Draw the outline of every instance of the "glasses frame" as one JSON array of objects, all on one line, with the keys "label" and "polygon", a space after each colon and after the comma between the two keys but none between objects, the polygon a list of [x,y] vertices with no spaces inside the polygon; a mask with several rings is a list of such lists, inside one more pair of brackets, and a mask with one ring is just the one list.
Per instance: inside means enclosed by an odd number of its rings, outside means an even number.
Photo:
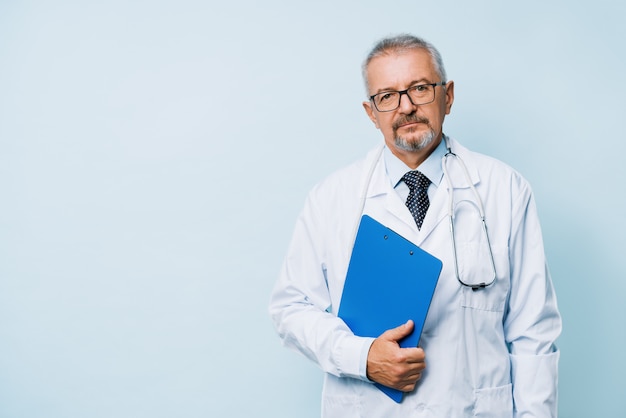
[{"label": "glasses frame", "polygon": [[[401,91],[392,91],[394,90],[380,92],[369,97],[370,100],[378,112],[389,112],[397,110],[400,106],[402,97],[402,95],[406,94],[409,100],[414,106],[425,105],[431,103],[435,100],[436,96],[436,90],[435,90],[437,86],[445,86],[447,83],[443,81],[435,83],[424,83],[415,85]],[[420,103],[414,103],[411,97],[408,93],[411,89],[412,90],[422,86],[433,86],[433,97],[431,101]],[[395,108],[387,110],[380,110],[376,104],[375,97],[384,94],[388,94],[390,93],[399,93],[398,104]]]}]

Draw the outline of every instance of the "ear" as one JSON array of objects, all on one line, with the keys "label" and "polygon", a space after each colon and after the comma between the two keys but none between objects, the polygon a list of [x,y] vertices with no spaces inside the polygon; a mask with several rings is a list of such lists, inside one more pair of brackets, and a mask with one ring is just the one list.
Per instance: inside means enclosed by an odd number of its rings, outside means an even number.
[{"label": "ear", "polygon": [[454,101],[454,81],[450,81],[446,84],[445,95],[446,93],[445,112],[446,115],[450,114],[451,108]]},{"label": "ear", "polygon": [[380,129],[376,116],[372,107],[371,102],[365,100],[362,104],[368,116],[372,122],[373,122],[377,129]]}]

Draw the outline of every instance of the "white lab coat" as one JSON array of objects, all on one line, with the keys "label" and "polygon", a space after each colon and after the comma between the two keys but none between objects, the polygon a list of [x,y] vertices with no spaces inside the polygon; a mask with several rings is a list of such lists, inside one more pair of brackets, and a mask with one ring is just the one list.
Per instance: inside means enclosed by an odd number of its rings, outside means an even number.
[{"label": "white lab coat", "polygon": [[[331,175],[312,190],[297,221],[292,240],[270,302],[270,313],[283,344],[297,350],[319,365],[326,374],[322,397],[322,418],[495,417],[557,417],[557,368],[559,353],[553,343],[561,331],[561,321],[545,260],[541,232],[530,186],[518,173],[497,160],[469,151],[451,139],[452,150],[462,158],[483,201],[498,277],[493,285],[478,291],[460,285],[455,277],[447,207],[449,197],[445,178],[436,191],[420,232],[402,200],[393,189],[386,175],[383,158],[374,150],[364,159]],[[354,336],[337,314],[365,189],[364,212],[443,261],[443,268],[419,343],[426,353],[426,368],[414,391],[406,395],[399,405],[387,397],[362,375],[372,339]],[[456,226],[459,259],[470,261],[471,268],[463,267],[462,276],[475,279],[489,275],[488,259],[477,242],[481,225],[460,204]],[[458,164],[451,160],[448,166],[456,200],[476,201]],[[368,187],[367,176],[374,163],[375,167]]]}]

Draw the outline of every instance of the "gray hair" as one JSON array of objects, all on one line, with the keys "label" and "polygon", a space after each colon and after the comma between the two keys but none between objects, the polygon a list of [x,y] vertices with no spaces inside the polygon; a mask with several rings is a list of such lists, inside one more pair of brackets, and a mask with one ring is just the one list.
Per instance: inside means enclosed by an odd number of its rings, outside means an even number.
[{"label": "gray hair", "polygon": [[367,69],[370,63],[374,58],[394,53],[401,53],[418,49],[426,50],[430,55],[433,61],[435,68],[443,83],[447,83],[447,78],[442,58],[438,50],[433,45],[421,38],[408,34],[401,34],[396,36],[384,38],[377,42],[366,58],[362,65],[362,74],[366,89],[366,93],[369,98],[369,88],[367,76]]}]

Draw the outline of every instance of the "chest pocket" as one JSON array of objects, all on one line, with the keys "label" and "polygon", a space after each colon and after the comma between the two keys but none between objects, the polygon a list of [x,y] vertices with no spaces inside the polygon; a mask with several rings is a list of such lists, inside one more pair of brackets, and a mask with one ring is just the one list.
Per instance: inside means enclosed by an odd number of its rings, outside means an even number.
[{"label": "chest pocket", "polygon": [[[463,286],[461,303],[463,307],[487,311],[503,312],[510,285],[508,278],[509,274],[508,252],[506,247],[492,246],[496,276],[495,280],[491,285],[475,290],[467,286]],[[457,251],[459,267],[459,275],[461,280],[468,284],[489,283],[493,277],[493,271],[491,265],[491,259],[487,247],[474,243],[457,243]]]}]

